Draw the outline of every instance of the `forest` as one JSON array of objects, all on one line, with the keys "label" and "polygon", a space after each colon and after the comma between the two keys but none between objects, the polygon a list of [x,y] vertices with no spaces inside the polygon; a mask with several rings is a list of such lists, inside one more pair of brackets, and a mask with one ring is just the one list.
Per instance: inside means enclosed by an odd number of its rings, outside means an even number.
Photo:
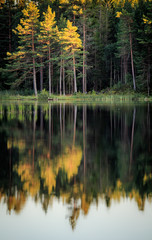
[{"label": "forest", "polygon": [[46,0],[32,1],[24,0],[0,0],[0,91],[5,90],[21,90],[29,94],[34,93],[36,97],[38,93],[42,91],[48,91],[49,95],[54,94],[75,94],[78,92],[86,93],[94,91],[100,92],[104,89],[110,89],[115,86],[120,87],[124,87],[136,92],[143,92],[150,96],[152,84],[151,82],[152,66],[152,1],[150,0]]}]

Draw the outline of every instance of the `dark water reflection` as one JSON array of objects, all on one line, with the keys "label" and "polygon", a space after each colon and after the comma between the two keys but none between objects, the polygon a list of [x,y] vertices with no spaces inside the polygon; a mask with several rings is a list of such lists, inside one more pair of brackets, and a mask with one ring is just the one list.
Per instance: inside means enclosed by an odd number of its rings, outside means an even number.
[{"label": "dark water reflection", "polygon": [[10,214],[13,212],[18,214],[22,212],[29,198],[34,200],[35,203],[40,203],[44,212],[48,212],[53,199],[59,199],[66,203],[70,212],[68,216],[72,229],[74,229],[79,218],[81,212],[87,216],[91,205],[94,204],[98,205],[101,200],[107,208],[111,208],[112,201],[121,202],[121,199],[133,199],[138,209],[144,211],[146,201],[152,202],[152,156],[151,152],[152,136],[152,127],[151,123],[152,115],[152,109],[150,103],[142,106],[136,105],[127,105],[123,106],[115,105],[102,106],[72,105],[61,104],[55,105],[33,103],[35,104],[0,104],[0,200],[5,206]]}]

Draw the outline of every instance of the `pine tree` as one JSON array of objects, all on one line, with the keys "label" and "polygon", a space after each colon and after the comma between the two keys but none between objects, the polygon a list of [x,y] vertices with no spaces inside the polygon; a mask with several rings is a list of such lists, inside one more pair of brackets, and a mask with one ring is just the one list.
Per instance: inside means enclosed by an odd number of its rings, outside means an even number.
[{"label": "pine tree", "polygon": [[[28,72],[32,67],[33,73],[33,82],[34,92],[37,97],[37,92],[36,73],[36,62],[35,57],[36,59],[36,54],[35,43],[37,34],[37,30],[39,22],[38,19],[39,15],[39,11],[36,4],[34,2],[30,2],[27,6],[22,12],[23,14],[23,18],[21,18],[20,23],[14,31],[19,37],[20,41],[19,42],[20,45],[16,54],[15,53],[11,56],[9,53],[9,59],[16,59],[18,63],[19,64],[20,64],[20,60],[22,61],[22,65],[26,65],[22,67],[27,69]],[[17,59],[17,56],[19,56],[19,59]],[[23,73],[26,74],[26,72]]]},{"label": "pine tree", "polygon": [[63,95],[65,95],[65,65],[66,55],[64,54],[62,40],[63,30],[66,26],[66,19],[62,16],[64,15],[61,15],[58,25],[57,32],[56,30],[57,34],[57,40],[59,44],[59,64],[58,64],[60,68],[59,86],[59,88],[60,96],[62,93],[62,88],[63,90]]},{"label": "pine tree", "polygon": [[82,13],[83,17],[83,92],[84,94],[87,90],[87,78],[86,73],[87,75],[86,66],[86,8],[88,4],[92,3],[92,0],[79,0],[81,5],[81,8],[80,13]]},{"label": "pine tree", "polygon": [[76,26],[72,26],[72,24],[68,19],[67,24],[67,28],[66,28],[63,30],[62,41],[61,43],[63,44],[64,48],[63,48],[65,52],[71,56],[72,56],[73,60],[73,66],[74,84],[74,92],[77,92],[77,88],[76,73],[76,52],[77,54],[80,50],[82,46],[82,43],[80,37],[79,39],[80,35],[77,32],[77,28]]},{"label": "pine tree", "polygon": [[40,28],[39,43],[40,41],[43,45],[43,50],[42,50],[45,54],[47,51],[48,55],[49,73],[49,92],[50,96],[52,92],[51,90],[52,86],[51,71],[51,47],[52,47],[55,36],[56,29],[55,27],[56,23],[55,18],[55,12],[52,12],[52,10],[49,5],[46,13],[43,13],[44,17],[44,22],[43,20],[40,24]]}]

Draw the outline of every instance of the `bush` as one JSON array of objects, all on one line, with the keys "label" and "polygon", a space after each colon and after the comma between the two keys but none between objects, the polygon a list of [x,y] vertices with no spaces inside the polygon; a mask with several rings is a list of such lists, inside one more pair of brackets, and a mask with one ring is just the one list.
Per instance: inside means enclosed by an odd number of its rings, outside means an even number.
[{"label": "bush", "polygon": [[47,92],[44,88],[38,95],[38,98],[43,100],[46,99],[44,100],[48,99],[49,95],[48,90]]},{"label": "bush", "polygon": [[93,89],[91,93],[92,95],[96,95],[96,91]]}]

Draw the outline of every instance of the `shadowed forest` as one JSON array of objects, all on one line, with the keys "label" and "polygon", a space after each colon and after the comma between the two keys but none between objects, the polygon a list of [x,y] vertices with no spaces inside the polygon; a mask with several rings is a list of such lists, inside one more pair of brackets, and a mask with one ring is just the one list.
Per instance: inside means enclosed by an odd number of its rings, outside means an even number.
[{"label": "shadowed forest", "polygon": [[53,93],[62,95],[80,92],[100,91],[115,86],[122,86],[131,90],[141,92],[145,92],[149,96],[151,92],[152,54],[152,0],[146,0],[61,0],[42,0],[38,1],[18,0],[0,0],[0,90],[21,90],[28,94],[34,93],[37,97],[38,92],[44,91],[48,91],[50,95]]}]

